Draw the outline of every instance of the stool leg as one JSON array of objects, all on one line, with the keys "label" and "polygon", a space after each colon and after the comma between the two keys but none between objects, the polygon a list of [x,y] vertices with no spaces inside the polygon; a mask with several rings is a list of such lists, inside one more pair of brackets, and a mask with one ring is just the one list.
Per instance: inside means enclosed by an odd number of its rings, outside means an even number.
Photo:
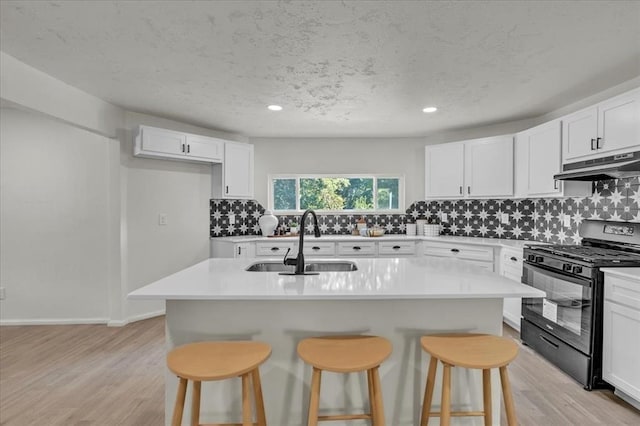
[{"label": "stool leg", "polygon": [[374,386],[375,412],[375,426],[385,426],[385,420],[384,409],[383,405],[381,384],[379,374],[379,367],[372,368],[372,375]]},{"label": "stool leg", "polygon": [[441,409],[441,413],[440,426],[450,426],[450,395],[451,373],[451,367],[449,364],[443,363],[443,384],[442,388]]},{"label": "stool leg", "polygon": [[308,419],[308,426],[317,426],[318,422],[319,401],[320,391],[321,374],[321,370],[314,367],[313,370],[310,399]]},{"label": "stool leg", "polygon": [[191,412],[191,426],[199,426],[200,422],[199,421],[200,410],[201,390],[201,381],[193,381],[192,409]]},{"label": "stool leg", "polygon": [[243,426],[251,426],[253,425],[251,409],[250,390],[250,377],[248,373],[242,375],[242,396]]},{"label": "stool leg", "polygon": [[252,371],[252,379],[254,390],[254,394],[256,410],[256,414],[257,422],[258,426],[267,426],[262,390],[261,389],[261,381],[258,367]]},{"label": "stool leg", "polygon": [[491,394],[491,369],[483,369],[482,373],[483,375],[483,391],[484,425],[487,426],[492,426],[492,417]]},{"label": "stool leg", "polygon": [[367,381],[368,385],[369,403],[370,407],[371,423],[373,426],[377,426],[376,413],[375,397],[374,388],[374,383],[371,368],[367,372]]},{"label": "stool leg", "polygon": [[517,426],[517,420],[516,415],[515,408],[512,396],[511,389],[506,366],[500,367],[500,372],[503,395],[504,400],[505,404],[505,408],[507,416],[508,426]]},{"label": "stool leg", "polygon": [[187,383],[187,379],[183,378],[179,378],[179,384],[174,407],[174,411],[172,421],[172,426],[180,426],[182,421],[183,412],[186,393]]},{"label": "stool leg", "polygon": [[425,387],[425,393],[422,410],[420,425],[423,426],[427,426],[429,420],[432,402],[433,392],[434,388],[436,371],[437,367],[437,358],[431,356]]}]

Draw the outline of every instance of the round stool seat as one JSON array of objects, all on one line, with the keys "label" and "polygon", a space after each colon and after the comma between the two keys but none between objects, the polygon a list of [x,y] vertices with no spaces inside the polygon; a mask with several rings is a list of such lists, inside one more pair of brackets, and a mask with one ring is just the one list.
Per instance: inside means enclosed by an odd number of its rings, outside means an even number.
[{"label": "round stool seat", "polygon": [[193,343],[178,347],[169,352],[167,356],[167,365],[170,371],[180,377],[195,381],[203,381],[220,380],[240,376],[252,371],[264,362],[271,355],[271,346],[265,343],[250,341],[226,341],[224,342],[205,342]]},{"label": "round stool seat", "polygon": [[356,336],[327,336],[303,339],[299,344],[297,350],[300,357],[307,363],[318,369],[342,373],[363,371],[377,367],[392,353],[392,347],[391,342],[384,337],[355,335]]},{"label": "round stool seat", "polygon": [[482,334],[443,334],[425,336],[421,337],[421,344],[423,349],[434,357],[449,365],[475,369],[488,369],[501,367],[507,365],[516,358],[518,351],[518,346],[513,340],[498,336]]}]

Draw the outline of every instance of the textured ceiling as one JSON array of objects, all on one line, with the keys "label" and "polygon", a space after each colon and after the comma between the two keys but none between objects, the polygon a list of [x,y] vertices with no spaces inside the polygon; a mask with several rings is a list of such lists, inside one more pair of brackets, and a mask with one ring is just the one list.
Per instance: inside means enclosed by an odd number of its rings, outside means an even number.
[{"label": "textured ceiling", "polygon": [[[4,1],[0,2],[0,47],[4,52],[59,79],[126,109],[153,114],[207,127],[254,136],[418,136],[444,130],[478,126],[540,115],[640,75],[640,2],[545,2],[297,1],[226,1],[204,2],[178,1]],[[428,116],[420,111],[427,105],[437,105],[441,110]],[[275,103],[285,107],[280,113],[269,112],[265,106]]]}]

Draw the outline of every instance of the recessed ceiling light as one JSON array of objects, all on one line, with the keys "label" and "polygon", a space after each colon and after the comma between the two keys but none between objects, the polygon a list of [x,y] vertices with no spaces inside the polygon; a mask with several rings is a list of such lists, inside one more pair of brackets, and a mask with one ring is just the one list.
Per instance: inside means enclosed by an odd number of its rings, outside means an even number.
[{"label": "recessed ceiling light", "polygon": [[267,108],[272,111],[281,111],[283,108],[281,106],[277,105],[269,105]]},{"label": "recessed ceiling light", "polygon": [[437,111],[438,108],[436,107],[425,107],[423,110],[424,113],[433,113],[433,112]]}]

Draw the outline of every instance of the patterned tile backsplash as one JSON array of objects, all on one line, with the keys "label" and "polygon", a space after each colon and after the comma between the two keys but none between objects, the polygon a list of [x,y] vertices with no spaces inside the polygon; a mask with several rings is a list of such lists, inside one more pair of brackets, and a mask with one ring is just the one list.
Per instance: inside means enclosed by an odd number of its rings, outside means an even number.
[{"label": "patterned tile backsplash", "polygon": [[[386,229],[387,234],[404,234],[406,223],[412,223],[419,219],[428,219],[440,223],[444,213],[448,218],[441,226],[443,234],[463,236],[531,240],[568,244],[579,244],[578,226],[585,219],[640,222],[640,177],[595,182],[594,194],[590,197],[502,200],[457,200],[417,201],[410,205],[404,214],[369,214],[364,216],[368,226],[378,225]],[[211,221],[210,226],[210,237],[249,235],[260,235],[258,220],[265,210],[259,203],[253,200],[225,200],[215,199],[210,202]],[[350,234],[360,215],[345,215],[323,214],[318,216],[320,229],[323,234]],[[299,219],[299,215],[282,215],[278,217],[281,226],[287,227],[293,221]],[[235,215],[235,225],[229,226],[229,215]],[[508,214],[508,221],[502,223],[501,218],[504,213]],[[563,226],[567,216],[571,226]],[[308,224],[306,228],[312,230],[312,225]]]}]

